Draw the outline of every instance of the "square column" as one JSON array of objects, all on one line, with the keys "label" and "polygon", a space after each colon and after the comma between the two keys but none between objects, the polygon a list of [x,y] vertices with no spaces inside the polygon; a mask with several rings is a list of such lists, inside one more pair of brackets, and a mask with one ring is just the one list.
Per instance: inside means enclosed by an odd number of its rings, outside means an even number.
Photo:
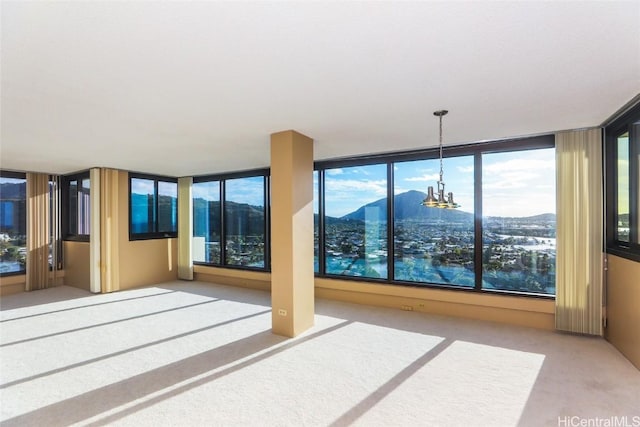
[{"label": "square column", "polygon": [[275,334],[294,337],[314,325],[314,281],[313,258],[314,245],[313,204],[313,140],[292,130],[271,134],[271,289],[272,311],[272,330]]}]

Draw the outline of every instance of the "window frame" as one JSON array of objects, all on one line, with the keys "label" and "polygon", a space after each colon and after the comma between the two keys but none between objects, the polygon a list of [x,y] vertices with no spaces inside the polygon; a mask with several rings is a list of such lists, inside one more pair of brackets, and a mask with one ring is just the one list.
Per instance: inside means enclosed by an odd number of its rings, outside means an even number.
[{"label": "window frame", "polygon": [[76,200],[79,200],[82,179],[90,179],[90,171],[86,171],[79,172],[69,175],[62,176],[61,213],[62,240],[67,241],[72,241],[89,242],[90,240],[91,228],[88,234],[82,234],[77,232],[79,222],[79,218],[76,218],[76,229],[74,233],[70,228],[70,223],[69,219],[70,211],[70,198],[69,196],[70,184],[73,180],[78,182],[76,190]]},{"label": "window frame", "polygon": [[[193,261],[194,265],[210,266],[212,267],[265,272],[271,272],[271,259],[270,218],[270,208],[271,204],[270,191],[270,168],[263,168],[261,169],[251,170],[228,173],[197,176],[193,178],[193,184],[207,182],[213,182],[217,181],[219,185],[220,209],[219,215],[220,219],[220,256],[220,263]],[[226,250],[227,242],[227,235],[225,213],[226,191],[226,181],[234,179],[248,178],[263,177],[264,181],[264,228],[265,232],[264,243],[264,267],[257,267],[229,264],[227,262]]]},{"label": "window frame", "polygon": [[[22,172],[9,171],[0,169],[0,177],[18,179],[25,179],[25,210],[24,208],[25,216],[25,237],[27,232],[26,227],[26,201],[27,203],[26,196],[26,173]],[[6,277],[24,275],[26,274],[26,264],[23,270],[8,272],[0,272],[0,277]]]},{"label": "window frame", "polygon": [[[178,181],[177,178],[155,175],[133,172],[128,172],[128,217],[129,239],[131,241],[159,239],[178,238],[178,219],[177,196],[176,190],[176,205],[175,209],[176,219],[176,226],[175,231],[158,231],[159,225],[159,206],[158,183],[161,182],[173,183],[177,185]],[[141,233],[134,233],[132,225],[133,216],[132,199],[132,179],[141,179],[153,181],[154,185],[154,210],[156,214],[152,226],[154,231]]]},{"label": "window frame", "polygon": [[[640,101],[638,101],[625,112],[604,125],[604,146],[606,193],[605,223],[606,231],[606,252],[618,256],[631,260],[640,262],[640,209],[639,205],[640,177]],[[628,131],[629,155],[629,225],[630,229],[629,242],[622,241],[617,238],[618,198],[618,170],[617,166],[618,156],[618,137]]]},{"label": "window frame", "polygon": [[[555,299],[555,295],[520,291],[482,288],[482,246],[482,229],[483,225],[482,208],[482,155],[490,153],[528,151],[538,149],[555,148],[555,134],[546,134],[535,136],[445,147],[443,158],[473,155],[474,159],[474,258],[475,286],[469,287],[423,282],[412,282],[396,280],[394,263],[395,255],[394,239],[395,221],[393,201],[394,181],[393,166],[395,162],[439,159],[439,151],[438,147],[420,150],[314,162],[314,171],[318,172],[319,218],[318,223],[318,268],[315,277],[353,281],[366,282],[374,284],[397,285],[425,288],[448,289],[465,292],[512,295],[546,299]],[[370,278],[333,274],[327,274],[326,269],[325,210],[324,192],[325,188],[325,171],[329,169],[371,165],[374,164],[387,164],[387,170],[387,275],[387,279]]]}]

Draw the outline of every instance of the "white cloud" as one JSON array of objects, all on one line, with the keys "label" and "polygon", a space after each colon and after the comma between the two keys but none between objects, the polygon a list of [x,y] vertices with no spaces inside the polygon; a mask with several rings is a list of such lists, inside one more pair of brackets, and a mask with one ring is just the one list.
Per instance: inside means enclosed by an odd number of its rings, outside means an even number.
[{"label": "white cloud", "polygon": [[335,216],[339,217],[354,211],[364,205],[386,197],[387,193],[387,184],[386,180],[367,180],[345,179],[327,179],[325,183],[325,195],[327,214],[331,216]]},{"label": "white cloud", "polygon": [[154,182],[151,180],[142,179],[134,178],[131,182],[131,191],[136,194],[144,194],[153,195],[155,192]]},{"label": "white cloud", "polygon": [[421,176],[404,178],[404,181],[413,182],[419,182],[436,181],[439,179],[439,175],[440,174],[437,173],[433,174],[426,174]]},{"label": "white cloud", "polygon": [[344,173],[343,169],[339,168],[335,169],[328,169],[325,171],[326,175],[330,176],[341,175]]}]

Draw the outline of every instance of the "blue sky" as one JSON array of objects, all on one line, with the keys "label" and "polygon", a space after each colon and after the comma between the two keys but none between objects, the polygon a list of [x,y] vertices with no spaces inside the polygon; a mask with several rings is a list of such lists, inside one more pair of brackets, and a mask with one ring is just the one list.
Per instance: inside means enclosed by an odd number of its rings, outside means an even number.
[{"label": "blue sky", "polygon": [[[485,216],[528,216],[546,213],[555,213],[555,149],[550,149],[488,154],[483,156],[483,207]],[[326,214],[332,216],[339,217],[354,211],[364,204],[370,203],[386,196],[386,165],[372,165],[326,170]],[[445,158],[443,162],[445,190],[453,192],[456,202],[461,205],[460,210],[473,213],[474,202],[473,181],[474,173],[473,156]],[[426,193],[429,185],[436,189],[439,176],[439,159],[394,163],[394,193],[398,194],[411,190],[417,190]]]},{"label": "blue sky", "polygon": [[[264,179],[261,175],[256,177],[252,177],[232,179],[226,180],[226,199],[232,201],[239,203],[246,203],[255,206],[264,206]],[[192,188],[192,198],[201,198],[210,201],[220,201],[219,186],[219,181],[195,183]]]},{"label": "blue sky", "polygon": [[[483,191],[485,216],[530,216],[545,213],[555,213],[555,149],[547,149],[487,154],[483,155]],[[370,165],[327,170],[325,179],[326,201],[326,212],[328,216],[340,217],[356,210],[363,205],[387,197],[386,165]],[[447,192],[452,191],[461,211],[473,212],[474,204],[474,168],[472,156],[444,158],[444,179]],[[426,193],[429,185],[436,189],[439,176],[439,159],[394,163],[394,193],[398,194],[411,190],[416,190]],[[227,180],[227,197],[233,201],[255,205],[263,205],[262,177]],[[218,201],[219,193],[198,183],[193,188],[193,196]],[[314,195],[317,201],[317,172],[314,176]]]}]

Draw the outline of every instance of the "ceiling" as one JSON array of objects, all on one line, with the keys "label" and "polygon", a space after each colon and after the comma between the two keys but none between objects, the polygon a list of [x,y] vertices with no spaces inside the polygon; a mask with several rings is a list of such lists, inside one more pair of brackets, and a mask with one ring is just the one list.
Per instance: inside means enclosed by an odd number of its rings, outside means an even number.
[{"label": "ceiling", "polygon": [[443,125],[446,145],[527,135],[598,125],[640,92],[640,1],[570,2],[281,2],[1,2],[1,111],[0,168],[65,174],[97,166],[176,176],[200,175],[269,166],[269,134],[293,128],[315,140],[315,159],[323,159],[436,146],[438,119],[431,114],[436,109],[449,109]]}]

